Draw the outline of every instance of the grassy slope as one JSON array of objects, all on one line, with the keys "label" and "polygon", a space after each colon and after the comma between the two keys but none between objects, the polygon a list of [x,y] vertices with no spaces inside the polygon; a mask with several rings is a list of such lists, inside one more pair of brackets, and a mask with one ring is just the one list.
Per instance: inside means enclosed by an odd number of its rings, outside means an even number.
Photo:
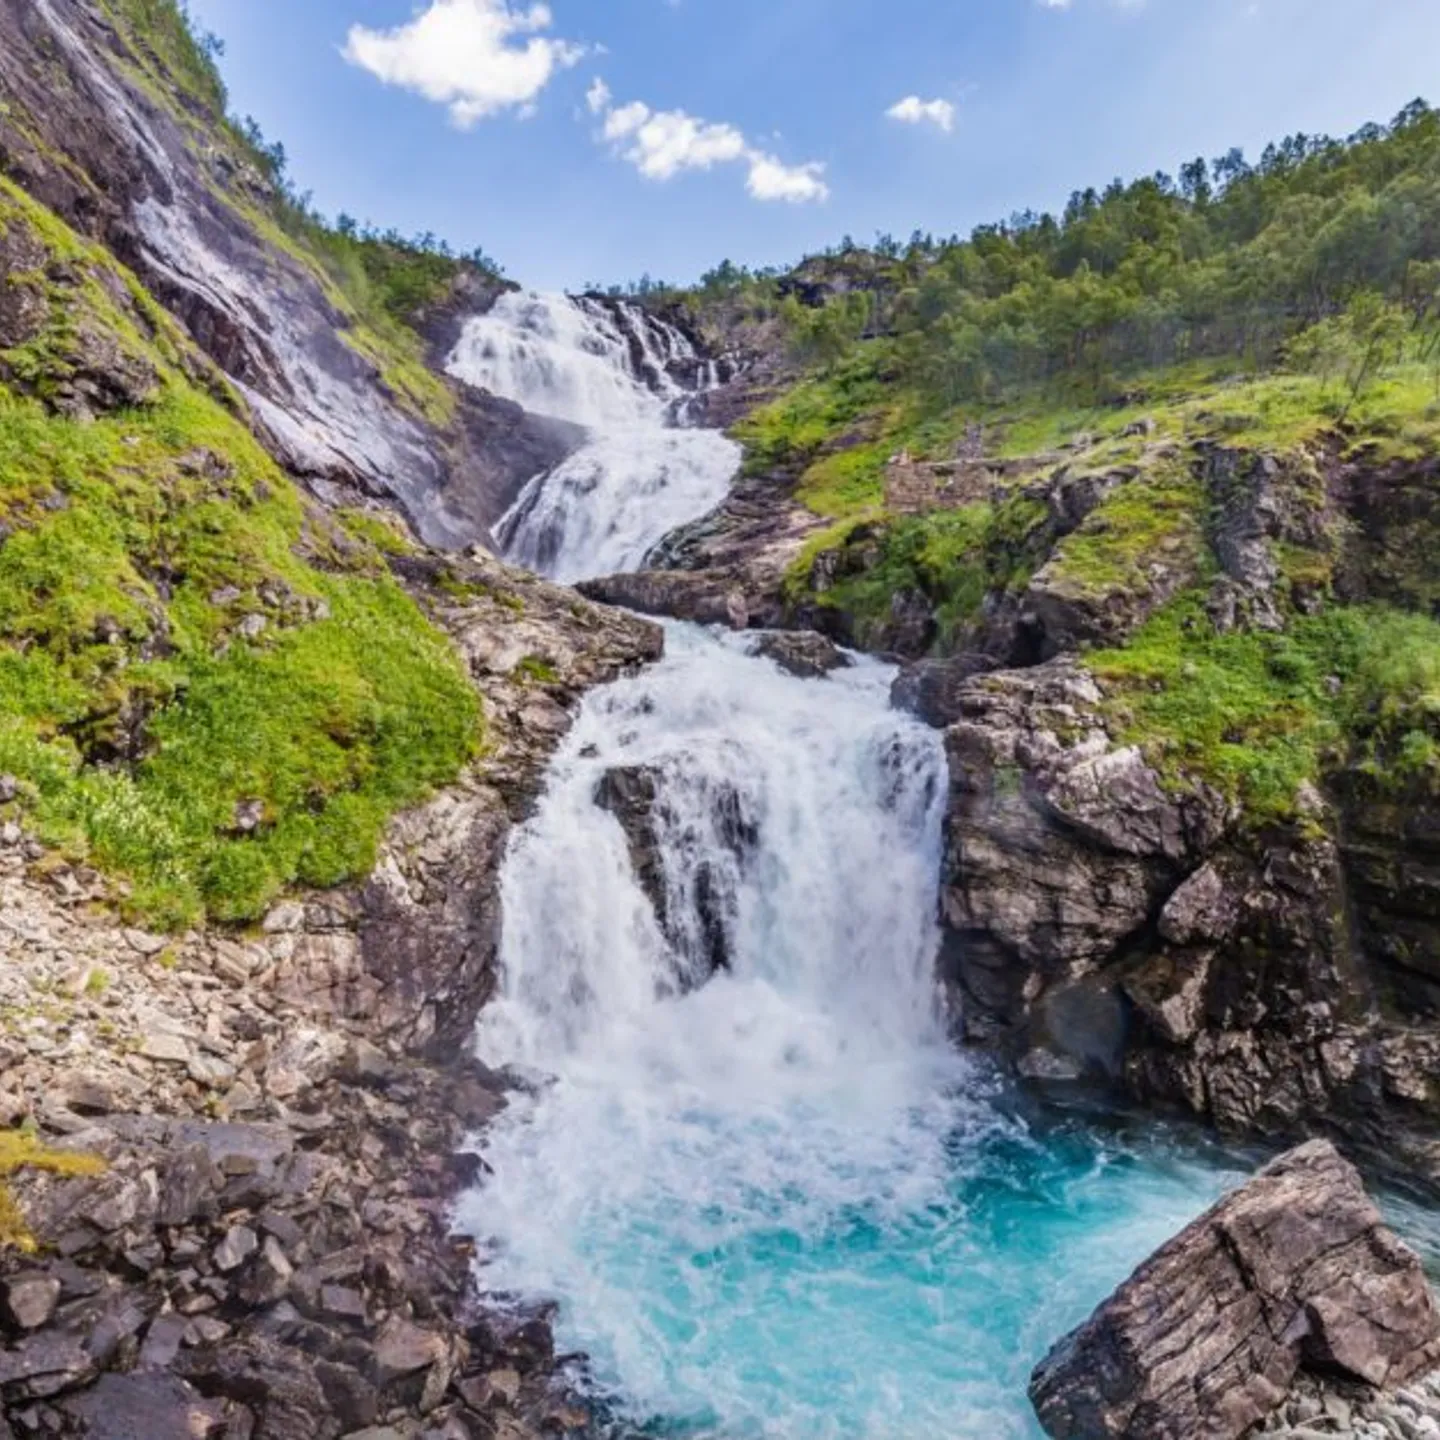
[{"label": "grassy slope", "polygon": [[[1123,404],[1077,406],[1038,392],[995,407],[928,408],[891,375],[889,341],[868,342],[743,421],[738,429],[754,469],[799,473],[796,498],[833,524],[811,540],[788,576],[791,601],[843,610],[862,641],[884,624],[897,590],[916,590],[928,596],[940,621],[939,654],[951,649],[991,596],[1021,590],[1048,560],[1048,580],[1102,596],[1139,587],[1146,562],[1159,548],[1195,551],[1198,583],[1171,601],[1122,647],[1088,655],[1086,661],[1104,680],[1116,738],[1141,743],[1178,785],[1204,780],[1240,801],[1254,824],[1295,815],[1302,786],[1343,765],[1381,794],[1440,782],[1440,627],[1429,616],[1382,605],[1344,606],[1332,597],[1334,554],[1297,546],[1277,547],[1289,614],[1285,633],[1217,632],[1203,605],[1216,566],[1204,542],[1209,502],[1188,458],[1202,442],[1287,457],[1303,464],[1323,449],[1374,466],[1418,465],[1440,453],[1440,405],[1433,367],[1411,363],[1392,365],[1364,392],[1337,431],[1334,386],[1312,375],[1233,373],[1216,362],[1134,377]],[[987,453],[998,460],[1042,456],[1085,435],[1093,441],[1082,467],[1132,466],[1140,474],[1111,493],[1080,529],[1051,548],[1039,503],[1026,496],[1024,475],[997,502],[913,516],[885,514],[884,462],[900,449],[941,458],[974,422],[985,426]],[[863,562],[819,594],[812,587],[812,569],[821,553],[859,552]],[[1424,600],[1426,559],[1440,535],[1422,525],[1416,535],[1412,595]],[[1179,460],[1139,463],[1150,440],[1174,442]],[[1137,440],[1122,433],[1142,419],[1154,425],[1153,437]]]},{"label": "grassy slope", "polygon": [[[32,235],[46,256],[33,273],[7,278],[44,302],[45,324],[22,348],[0,356],[0,769],[22,782],[17,803],[48,838],[88,857],[121,880],[133,912],[156,924],[252,919],[291,881],[329,885],[369,870],[386,817],[455,775],[480,744],[478,702],[454,652],[389,575],[375,544],[309,505],[255,441],[226,391],[133,277],[8,183],[0,185],[0,226]],[[81,421],[56,409],[98,335],[153,372],[154,384],[141,404]],[[241,834],[241,805],[253,808],[258,826]]]}]

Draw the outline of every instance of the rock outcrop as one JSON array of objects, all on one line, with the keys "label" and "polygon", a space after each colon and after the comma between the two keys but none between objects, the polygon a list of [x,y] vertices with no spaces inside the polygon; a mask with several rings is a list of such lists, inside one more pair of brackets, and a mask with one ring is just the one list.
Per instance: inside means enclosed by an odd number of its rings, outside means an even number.
[{"label": "rock outcrop", "polygon": [[851,659],[828,639],[814,632],[799,631],[790,633],[778,632],[765,636],[755,647],[753,653],[770,660],[793,677],[804,679],[822,678],[852,665]]},{"label": "rock outcrop", "polygon": [[[1440,1041],[1430,1027],[1423,952],[1399,937],[1426,933],[1427,888],[1398,878],[1423,874],[1425,848],[1406,861],[1403,837],[1421,823],[1419,811],[1379,808],[1355,830],[1315,791],[1293,821],[1255,827],[1240,807],[1203,782],[1162,777],[1141,749],[1111,739],[1102,683],[1078,660],[1061,658],[1032,669],[975,676],[955,686],[947,701],[952,785],[942,891],[946,937],[941,962],[964,1040],[1002,1051],[1031,1079],[1109,1084],[1142,1101],[1178,1107],[1228,1131],[1285,1134],[1328,1123],[1434,1179],[1440,1174],[1427,1138],[1437,1098],[1430,1077]],[[1354,894],[1373,907],[1374,927],[1359,924],[1342,898]],[[1414,918],[1410,933],[1396,919],[1406,909]],[[1375,827],[1392,826],[1383,849]]]},{"label": "rock outcrop", "polygon": [[[651,905],[676,960],[675,985],[682,991],[701,985],[718,971],[730,969],[738,887],[754,858],[759,832],[742,795],[728,784],[703,788],[693,797],[699,804],[682,812],[667,798],[663,773],[649,766],[613,768],[603,776],[596,789],[595,802],[615,816],[625,833],[635,874]],[[668,872],[662,850],[667,841],[677,866]]]},{"label": "rock outcrop", "polygon": [[1326,1142],[1312,1142],[1276,1160],[1157,1252],[1083,1326],[1057,1345],[1035,1372],[1029,1393],[1042,1423],[1054,1440],[1236,1440],[1280,1407],[1301,1369],[1382,1389],[1393,1388],[1432,1368],[1440,1357],[1440,1320],[1419,1259],[1384,1226],[1356,1171]]}]

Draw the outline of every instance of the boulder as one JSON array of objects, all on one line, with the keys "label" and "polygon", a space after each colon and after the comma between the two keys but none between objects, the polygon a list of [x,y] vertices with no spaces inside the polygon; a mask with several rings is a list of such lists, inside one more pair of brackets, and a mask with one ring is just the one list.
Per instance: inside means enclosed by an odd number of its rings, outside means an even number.
[{"label": "boulder", "polygon": [[[625,833],[633,869],[680,964],[676,979],[683,990],[705,982],[717,971],[731,968],[731,917],[736,909],[738,888],[759,842],[759,832],[744,795],[723,781],[706,788],[697,805],[679,812],[666,796],[658,769],[643,766],[611,768],[597,784],[594,803],[615,815]],[[662,854],[663,836],[679,836],[677,873],[668,875]]]},{"label": "boulder", "polygon": [[854,663],[832,641],[813,631],[771,633],[763,638],[751,653],[772,661],[788,674],[801,679],[823,678],[835,671],[849,667]]},{"label": "boulder", "polygon": [[1236,1440],[1280,1406],[1302,1370],[1385,1389],[1405,1383],[1440,1363],[1440,1320],[1419,1259],[1385,1227],[1356,1170],[1326,1141],[1313,1141],[1281,1156],[1159,1250],[1080,1327],[1054,1348],[1033,1374],[1029,1394],[1046,1433],[1059,1440]]}]

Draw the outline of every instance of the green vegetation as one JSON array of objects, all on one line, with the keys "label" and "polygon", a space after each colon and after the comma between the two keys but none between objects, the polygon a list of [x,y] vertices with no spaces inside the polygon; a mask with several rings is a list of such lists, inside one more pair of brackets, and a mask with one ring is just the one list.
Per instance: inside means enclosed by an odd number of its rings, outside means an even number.
[{"label": "green vegetation", "polygon": [[1186,461],[1177,456],[1140,470],[1135,478],[1111,491],[1079,529],[1060,543],[1047,573],[1057,585],[1074,587],[1090,594],[1147,588],[1147,568],[1157,557],[1189,561],[1198,569],[1204,545],[1203,525],[1206,501],[1201,485]]},{"label": "green vegetation", "polygon": [[1123,649],[1093,653],[1086,662],[1107,683],[1109,707],[1122,740],[1143,745],[1151,758],[1180,785],[1197,777],[1243,803],[1252,824],[1295,816],[1299,789],[1339,765],[1357,765],[1388,788],[1440,782],[1440,626],[1431,618],[1381,607],[1337,607],[1316,617],[1298,617],[1284,634],[1246,630],[1217,633],[1198,592],[1184,596],[1156,615]]},{"label": "green vegetation", "polygon": [[[846,243],[785,273],[719,265],[690,293],[666,295],[721,332],[778,334],[805,378],[738,427],[754,472],[793,482],[795,498],[831,524],[811,538],[787,576],[787,599],[797,612],[828,610],[856,644],[884,647],[894,639],[897,612],[931,614],[932,649],[943,654],[972,644],[994,605],[1019,594],[1043,564],[1047,589],[1143,616],[1155,561],[1184,588],[1121,645],[1083,657],[1103,682],[1114,735],[1142,746],[1176,786],[1207,782],[1240,803],[1249,824],[1301,818],[1305,786],[1342,773],[1374,796],[1440,794],[1440,625],[1436,621],[1434,474],[1440,450],[1440,113],[1417,101],[1386,127],[1368,126],[1344,142],[1297,135],[1249,165],[1238,151],[1135,182],[1075,193],[1062,216],[1025,214],[961,238]],[[1219,561],[1209,541],[1225,496],[1201,459],[1213,445],[1278,460],[1284,517],[1267,542],[1279,574],[1273,609],[1258,626],[1239,614],[1222,630],[1210,612]],[[896,453],[950,460],[960,439],[989,463],[991,502],[913,515],[884,512],[886,463]],[[1077,529],[1053,524],[1042,494],[1092,473],[1116,481]],[[1357,514],[1333,487],[1336,466],[1350,465],[1365,498]]]},{"label": "green vegetation", "polygon": [[[458,658],[387,572],[368,525],[349,516],[343,529],[306,503],[249,432],[219,381],[210,394],[190,378],[209,373],[135,281],[8,184],[0,189],[0,226],[29,233],[48,257],[36,273],[19,277],[49,309],[37,337],[19,351],[0,351],[0,773],[18,777],[22,804],[44,837],[92,860],[125,882],[132,911],[154,924],[180,926],[208,914],[228,922],[252,919],[293,881],[326,886],[367,873],[388,816],[454,776],[479,743],[478,703]],[[140,404],[123,395],[92,419],[56,412],[57,394],[84,372],[86,335],[108,337],[152,379]]]},{"label": "green vegetation", "polygon": [[[1045,506],[1020,495],[996,504],[981,503],[914,516],[886,518],[877,522],[845,520],[811,538],[787,575],[787,594],[792,603],[806,603],[845,614],[857,645],[885,647],[883,637],[895,596],[908,593],[923,597],[934,610],[938,647],[951,649],[980,612],[986,596],[1024,585],[1031,573],[1039,550],[1035,543],[1044,525]],[[817,560],[830,554],[828,584],[817,589],[814,574]]]},{"label": "green vegetation", "polygon": [[559,675],[554,665],[543,657],[534,655],[527,655],[520,660],[513,671],[513,677],[523,684],[550,685],[558,683]]},{"label": "green vegetation", "polygon": [[853,432],[855,440],[872,439],[877,417],[892,398],[882,373],[881,346],[867,346],[825,373],[809,377],[770,404],[755,410],[737,425],[734,434],[746,445],[746,467],[757,474],[776,469],[802,468],[816,459],[822,450],[843,448],[847,433]]}]

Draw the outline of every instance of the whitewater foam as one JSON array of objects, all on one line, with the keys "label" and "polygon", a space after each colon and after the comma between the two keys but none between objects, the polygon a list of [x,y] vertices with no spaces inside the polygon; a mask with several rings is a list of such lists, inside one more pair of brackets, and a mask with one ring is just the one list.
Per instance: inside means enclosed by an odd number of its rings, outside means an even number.
[{"label": "whitewater foam", "polygon": [[[662,1434],[786,1440],[924,1440],[937,1435],[1015,1437],[1035,1434],[1024,1399],[1025,1368],[1135,1262],[1204,1204],[1219,1180],[1191,1165],[1139,1163],[1089,1142],[1038,1146],[994,1105],[994,1084],[948,1043],[935,985],[935,908],[946,772],[939,736],[888,707],[889,669],[867,660],[827,681],[801,681],[746,653],[747,639],[672,626],[667,660],[644,675],[591,694],[505,867],[501,994],[481,1021],[478,1053],[490,1065],[518,1065],[549,1077],[494,1124],[482,1142],[491,1177],[465,1204],[461,1222],[482,1241],[486,1287],[561,1300],[560,1343],[591,1355],[595,1374],[630,1419]],[[663,927],[636,875],[623,826],[597,800],[615,767],[636,767],[652,778],[667,923]],[[729,968],[709,977],[703,935],[720,924]]]},{"label": "whitewater foam", "polygon": [[449,362],[448,371],[462,381],[519,403],[528,410],[584,426],[591,439],[561,465],[532,478],[495,529],[507,559],[564,582],[640,567],[648,552],[671,530],[708,512],[722,501],[739,466],[740,448],[717,431],[691,427],[694,401],[717,380],[716,366],[700,357],[681,330],[626,302],[515,291],[500,298],[488,313],[468,320]]}]

